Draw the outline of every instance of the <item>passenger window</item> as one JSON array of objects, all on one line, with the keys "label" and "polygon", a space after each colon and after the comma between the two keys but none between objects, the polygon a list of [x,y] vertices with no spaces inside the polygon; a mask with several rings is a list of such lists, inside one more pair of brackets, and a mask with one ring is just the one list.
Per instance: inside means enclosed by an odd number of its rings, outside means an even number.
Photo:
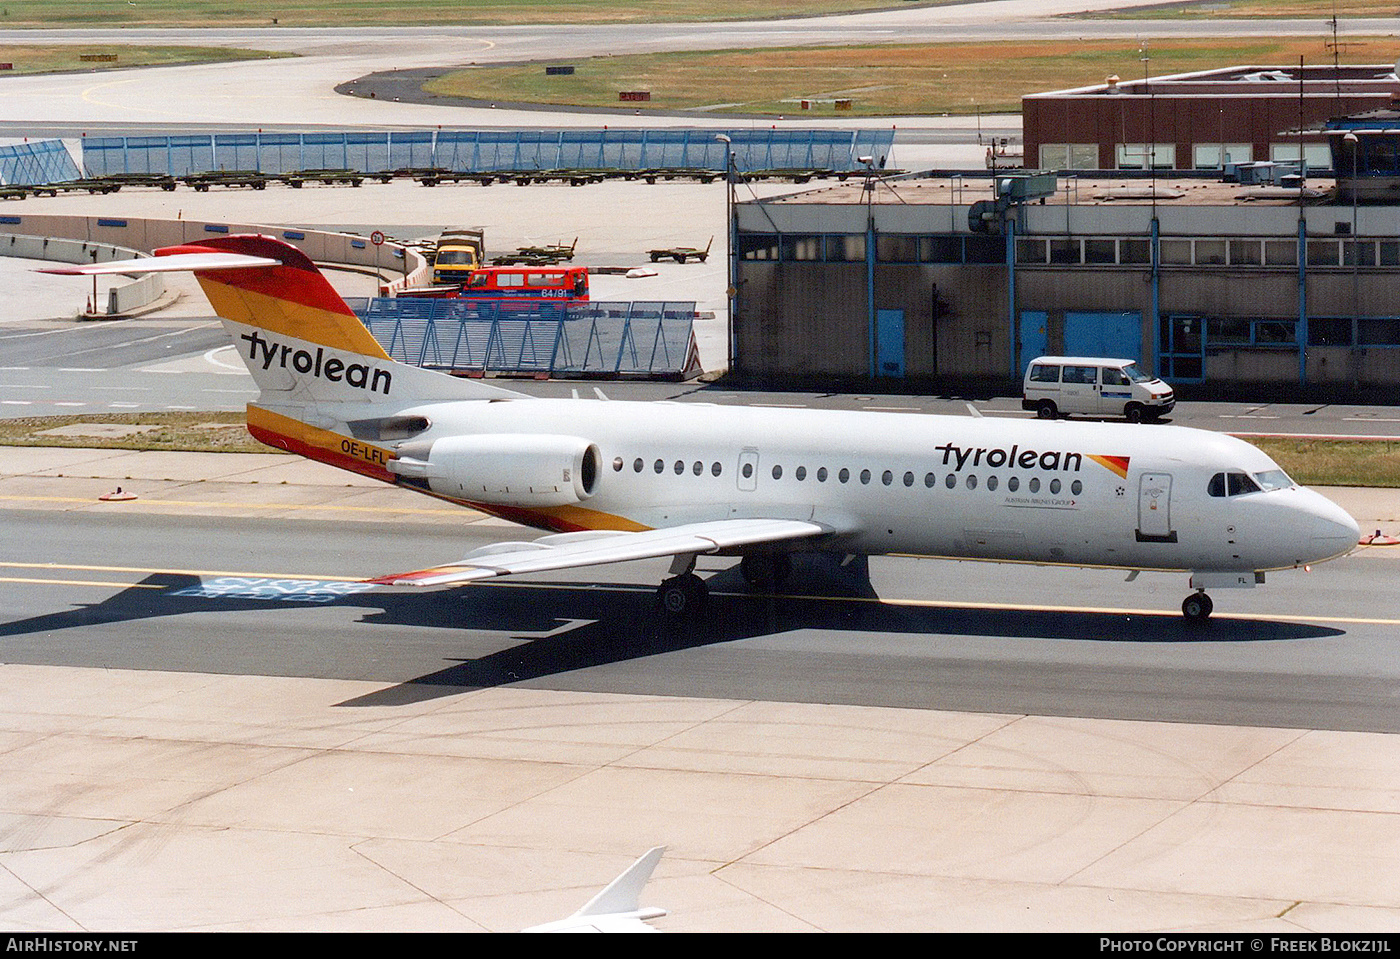
[{"label": "passenger window", "polygon": [[1059,366],[1045,365],[1032,365],[1030,376],[1031,382],[1044,382],[1053,383],[1058,381],[1059,377]]},{"label": "passenger window", "polygon": [[633,469],[634,467],[634,472],[640,473],[644,467],[644,462],[640,457],[634,460]]},{"label": "passenger window", "polygon": [[772,469],[772,477],[776,480],[781,479],[782,475],[782,467],[779,465],[775,465]]},{"label": "passenger window", "polygon": [[613,470],[619,472],[623,469],[624,463],[622,457],[616,457],[613,462]]},{"label": "passenger window", "polygon": [[931,472],[926,474],[924,481],[924,485],[928,488],[933,488],[936,482],[936,477],[934,473]]},{"label": "passenger window", "polygon": [[1093,384],[1097,382],[1097,367],[1081,366],[1066,366],[1063,370],[1062,382],[1074,384]]},{"label": "passenger window", "polygon": [[838,476],[839,482],[846,483],[849,479],[849,471],[847,468],[843,468],[839,471]]},{"label": "passenger window", "polygon": [[695,461],[692,468],[693,474],[696,476],[701,476],[703,472],[703,463],[700,461]]},{"label": "passenger window", "polygon": [[863,469],[860,474],[860,480],[862,484],[868,485],[872,476],[868,469]]},{"label": "passenger window", "polygon": [[893,476],[892,472],[888,470],[882,472],[882,481],[883,485],[889,486],[892,484]]},{"label": "passenger window", "polygon": [[915,479],[913,472],[905,472],[903,479],[904,485],[907,487],[912,487]]},{"label": "passenger window", "polygon": [[818,481],[823,483],[827,480],[828,473],[826,467],[820,467],[817,472],[817,477]]},{"label": "passenger window", "polygon": [[805,466],[800,466],[796,468],[795,477],[798,481],[804,481],[807,473]]},{"label": "passenger window", "polygon": [[722,472],[722,467],[720,462],[717,461],[712,464],[711,471],[712,475],[716,477],[720,476]]},{"label": "passenger window", "polygon": [[1013,476],[1008,479],[1008,491],[1014,492],[1018,490],[1019,486],[1019,478]]}]

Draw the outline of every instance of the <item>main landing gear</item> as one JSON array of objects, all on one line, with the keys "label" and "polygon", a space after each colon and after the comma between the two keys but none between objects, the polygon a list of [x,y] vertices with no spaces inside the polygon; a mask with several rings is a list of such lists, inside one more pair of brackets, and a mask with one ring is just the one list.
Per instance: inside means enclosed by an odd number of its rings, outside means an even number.
[{"label": "main landing gear", "polygon": [[656,598],[658,607],[668,618],[678,620],[696,618],[708,604],[708,588],[705,581],[693,573],[697,558],[695,554],[675,556],[670,569],[671,576],[662,582],[658,589]]},{"label": "main landing gear", "polygon": [[[675,620],[692,619],[702,614],[708,603],[708,588],[706,582],[694,573],[696,555],[675,556],[670,569],[671,576],[660,584],[656,596],[658,608],[669,618]],[[739,568],[744,580],[754,589],[769,590],[780,589],[792,573],[792,559],[786,552],[755,552],[743,555]]]}]

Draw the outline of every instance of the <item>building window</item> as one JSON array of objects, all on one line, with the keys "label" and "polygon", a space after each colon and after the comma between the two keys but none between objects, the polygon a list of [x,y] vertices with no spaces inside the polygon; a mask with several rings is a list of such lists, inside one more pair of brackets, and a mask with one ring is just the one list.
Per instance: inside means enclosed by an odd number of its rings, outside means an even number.
[{"label": "building window", "polygon": [[1195,264],[1200,265],[1224,265],[1226,261],[1226,244],[1224,240],[1206,239],[1197,239],[1195,243]]},{"label": "building window", "polygon": [[1375,252],[1375,242],[1368,240],[1350,240],[1342,242],[1342,265],[1353,266],[1374,267],[1376,263]]},{"label": "building window", "polygon": [[831,262],[860,262],[865,260],[866,254],[866,237],[863,233],[853,235],[827,235],[826,240],[826,261]]},{"label": "building window", "polygon": [[1049,243],[1050,263],[1055,264],[1069,264],[1078,265],[1081,261],[1080,240],[1069,238],[1067,239],[1051,239]]},{"label": "building window", "polygon": [[1164,143],[1148,144],[1136,143],[1134,144],[1118,144],[1116,150],[1116,165],[1118,169],[1144,170],[1149,168],[1163,170],[1175,169],[1176,147],[1175,143]]},{"label": "building window", "polygon": [[920,262],[939,263],[961,263],[963,258],[961,237],[957,235],[936,235],[921,237],[919,243]]},{"label": "building window", "polygon": [[1021,264],[1034,265],[1042,265],[1046,263],[1046,241],[1041,239],[1027,239],[1023,238],[1017,240],[1017,262]]},{"label": "building window", "polygon": [[1307,245],[1307,266],[1336,266],[1340,264],[1339,245],[1335,240],[1308,240]]},{"label": "building window", "polygon": [[772,261],[778,260],[779,244],[779,235],[739,233],[737,242],[739,258],[747,260]]},{"label": "building window", "polygon": [[1160,263],[1168,265],[1191,265],[1191,240],[1163,239],[1159,241]]},{"label": "building window", "polygon": [[905,263],[917,262],[919,258],[919,246],[918,237],[910,235],[890,234],[879,234],[876,240],[876,254],[878,262]]},{"label": "building window", "polygon": [[1041,145],[1039,149],[1039,168],[1043,170],[1093,170],[1099,168],[1099,154],[1098,145],[1092,143],[1086,144],[1053,143]]},{"label": "building window", "polygon": [[1114,264],[1117,258],[1116,253],[1117,244],[1115,240],[1109,239],[1084,239],[1084,264]]},{"label": "building window", "polygon": [[1297,240],[1266,240],[1264,245],[1265,249],[1265,265],[1274,266],[1297,266]]},{"label": "building window", "polygon": [[1253,158],[1252,144],[1244,143],[1225,144],[1219,143],[1196,143],[1193,148],[1193,165],[1195,169],[1223,169],[1226,164],[1251,162]]},{"label": "building window", "polygon": [[1389,346],[1400,345],[1400,319],[1392,318],[1362,318],[1357,321],[1357,346]]},{"label": "building window", "polygon": [[786,261],[817,261],[821,259],[823,248],[823,238],[819,235],[784,235],[782,239],[782,259]]},{"label": "building window", "polygon": [[1260,265],[1262,262],[1261,245],[1258,239],[1233,239],[1228,242],[1229,261],[1231,265]]},{"label": "building window", "polygon": [[[1302,145],[1306,172],[1324,171],[1332,168],[1331,150],[1327,143],[1307,143]],[[1270,144],[1270,160],[1277,162],[1297,161],[1299,157],[1299,143],[1295,142],[1278,142]]]},{"label": "building window", "polygon": [[1151,264],[1151,241],[1144,239],[1122,239],[1120,243],[1120,264]]}]

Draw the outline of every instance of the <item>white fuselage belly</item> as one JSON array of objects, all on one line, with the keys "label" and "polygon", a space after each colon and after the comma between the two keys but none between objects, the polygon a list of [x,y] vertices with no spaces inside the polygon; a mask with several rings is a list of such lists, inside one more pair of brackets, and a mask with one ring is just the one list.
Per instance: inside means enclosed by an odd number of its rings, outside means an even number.
[{"label": "white fuselage belly", "polygon": [[1300,487],[1226,498],[1207,495],[1208,482],[1219,471],[1277,469],[1258,449],[1228,436],[1178,427],[1033,421],[909,414],[724,407],[701,404],[528,399],[424,405],[405,412],[427,415],[433,426],[418,441],[463,434],[567,434],[593,442],[603,455],[593,495],[580,505],[603,518],[616,517],[651,528],[729,518],[810,519],[838,531],[823,547],[853,553],[887,553],[1152,569],[1250,571],[1302,565],[1344,553],[1356,544],[1344,513],[1320,495]]}]

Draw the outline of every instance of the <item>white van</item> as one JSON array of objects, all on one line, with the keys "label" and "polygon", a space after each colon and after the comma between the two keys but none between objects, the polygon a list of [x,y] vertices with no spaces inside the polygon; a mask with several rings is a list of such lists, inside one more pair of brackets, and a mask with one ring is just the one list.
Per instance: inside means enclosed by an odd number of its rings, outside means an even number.
[{"label": "white van", "polygon": [[1169,412],[1175,405],[1174,390],[1163,381],[1140,371],[1134,361],[1126,359],[1046,356],[1033,360],[1026,371],[1022,408],[1035,411],[1040,419],[1050,419],[1069,414],[1084,414],[1092,416],[1123,416],[1131,422],[1154,420]]}]

